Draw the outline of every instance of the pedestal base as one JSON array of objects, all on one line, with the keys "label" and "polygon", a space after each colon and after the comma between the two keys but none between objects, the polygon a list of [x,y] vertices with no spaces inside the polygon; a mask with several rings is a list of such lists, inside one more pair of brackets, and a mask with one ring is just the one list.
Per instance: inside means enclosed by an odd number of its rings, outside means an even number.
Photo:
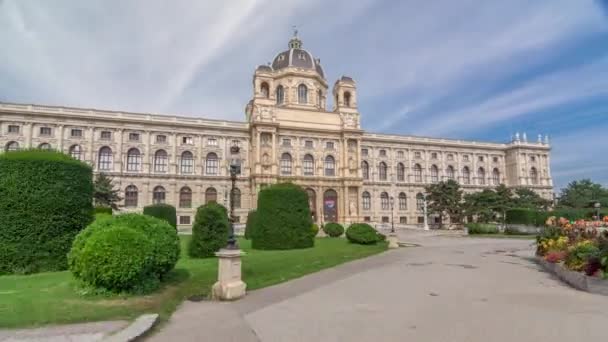
[{"label": "pedestal base", "polygon": [[394,249],[399,248],[397,235],[394,233],[390,233],[387,238],[389,245],[388,243],[388,248],[390,249]]},{"label": "pedestal base", "polygon": [[212,295],[213,299],[226,300],[236,300],[246,295],[246,284],[241,279],[241,261],[242,251],[240,250],[221,249],[216,255],[218,258],[219,265],[218,270],[218,281],[212,286]]}]

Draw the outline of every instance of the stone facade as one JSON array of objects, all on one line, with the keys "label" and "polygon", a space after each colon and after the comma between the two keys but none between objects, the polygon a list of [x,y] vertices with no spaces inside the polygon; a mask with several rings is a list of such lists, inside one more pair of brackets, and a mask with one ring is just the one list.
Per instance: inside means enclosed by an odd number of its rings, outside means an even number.
[{"label": "stone facade", "polygon": [[[312,211],[317,222],[331,221],[350,222],[358,221],[389,222],[391,214],[390,197],[394,198],[393,214],[397,224],[418,224],[422,222],[422,194],[426,184],[451,178],[458,180],[466,192],[478,191],[503,183],[510,187],[528,186],[547,199],[553,199],[553,186],[550,170],[550,148],[547,139],[530,142],[518,136],[507,144],[367,133],[360,126],[356,82],[345,75],[335,82],[330,94],[319,60],[303,49],[301,41],[296,36],[289,41],[289,49],[278,54],[272,64],[259,66],[253,75],[253,99],[246,105],[246,122],[217,121],[198,118],[47,106],[0,103],[0,143],[5,150],[34,147],[57,149],[91,164],[95,171],[111,174],[124,194],[124,211],[137,211],[154,202],[164,202],[177,206],[179,228],[188,229],[194,218],[195,207],[214,199],[228,207],[230,183],[228,167],[232,159],[239,159],[242,172],[236,183],[240,193],[235,214],[244,222],[248,211],[255,206],[258,190],[269,184],[289,181],[303,186],[309,194]],[[332,111],[325,109],[329,95],[334,99]],[[240,146],[239,154],[231,154],[230,146]]]}]

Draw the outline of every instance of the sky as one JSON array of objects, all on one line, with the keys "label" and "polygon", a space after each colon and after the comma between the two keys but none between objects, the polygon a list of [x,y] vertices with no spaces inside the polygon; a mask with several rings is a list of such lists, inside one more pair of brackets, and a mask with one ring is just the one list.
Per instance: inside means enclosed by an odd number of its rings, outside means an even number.
[{"label": "sky", "polygon": [[0,101],[157,113],[243,121],[246,102],[252,97],[252,78],[256,65],[269,63],[278,52],[285,50],[295,24],[305,49],[321,60],[329,85],[342,75],[352,76],[357,81],[359,109],[364,130],[374,132],[507,142],[515,132],[526,133],[531,141],[539,134],[550,135],[552,147],[552,173],[557,191],[573,179],[589,178],[608,187],[608,0],[356,0],[283,0],[232,0],[228,1],[166,0],[0,0]]}]

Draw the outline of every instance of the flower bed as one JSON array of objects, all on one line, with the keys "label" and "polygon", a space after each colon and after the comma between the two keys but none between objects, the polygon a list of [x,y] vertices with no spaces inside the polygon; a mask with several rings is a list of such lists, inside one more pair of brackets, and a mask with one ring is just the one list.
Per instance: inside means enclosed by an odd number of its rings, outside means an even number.
[{"label": "flower bed", "polygon": [[603,221],[589,221],[579,220],[573,222],[563,218],[550,217],[547,221],[547,226],[537,238],[537,248],[536,253],[540,260],[541,265],[569,284],[581,290],[608,295],[608,245],[608,230],[604,229],[608,226],[608,217]]}]

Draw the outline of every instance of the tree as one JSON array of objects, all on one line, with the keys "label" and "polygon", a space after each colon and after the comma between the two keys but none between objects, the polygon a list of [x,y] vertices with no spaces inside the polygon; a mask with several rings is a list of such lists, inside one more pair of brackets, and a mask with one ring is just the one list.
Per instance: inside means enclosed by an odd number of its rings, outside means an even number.
[{"label": "tree", "polygon": [[543,199],[542,197],[532,190],[527,188],[516,188],[515,193],[516,197],[514,197],[513,202],[513,207],[519,208],[523,208],[539,210],[540,209],[544,210],[550,205],[550,201]]},{"label": "tree", "polygon": [[462,198],[463,192],[457,182],[453,180],[448,180],[448,181],[432,184],[426,187],[428,210],[432,213],[448,216],[450,221],[449,228],[451,228],[453,223],[461,222],[462,214]]},{"label": "tree", "polygon": [[495,191],[490,189],[485,189],[480,192],[470,193],[464,195],[464,203],[463,208],[467,215],[476,216],[478,222],[486,223],[492,221],[495,215],[496,208],[501,201]]},{"label": "tree", "polygon": [[123,199],[119,195],[119,190],[114,188],[113,179],[103,173],[99,173],[94,183],[94,202],[96,206],[109,207],[115,210],[118,210],[117,202],[121,201]]},{"label": "tree", "polygon": [[507,187],[503,184],[501,184],[495,188],[495,202],[493,208],[496,212],[500,213],[502,221],[504,226],[506,217],[506,210],[513,208],[513,193],[510,188]]},{"label": "tree", "polygon": [[587,208],[593,205],[597,201],[601,203],[602,207],[608,207],[608,189],[604,188],[601,184],[595,183],[588,179],[582,179],[582,180],[570,182],[566,187],[561,190],[559,204],[562,206],[576,208]]}]

